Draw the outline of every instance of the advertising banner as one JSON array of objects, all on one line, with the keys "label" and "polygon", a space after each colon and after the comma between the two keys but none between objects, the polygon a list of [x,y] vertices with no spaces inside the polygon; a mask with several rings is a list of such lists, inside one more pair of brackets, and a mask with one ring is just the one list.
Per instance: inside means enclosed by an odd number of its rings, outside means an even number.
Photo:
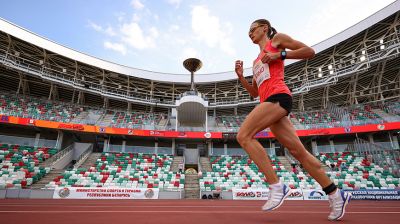
[{"label": "advertising banner", "polygon": [[[0,123],[7,123],[48,128],[69,130],[82,132],[99,133],[122,135],[140,136],[149,137],[177,138],[198,139],[236,139],[237,132],[202,132],[180,131],[145,130],[142,130],[125,128],[105,127],[88,125],[58,122],[42,120],[38,120],[29,118],[24,118],[2,115],[0,115]],[[360,126],[343,127],[315,129],[309,130],[296,130],[297,136],[312,136],[331,135],[346,134],[366,132],[371,132],[392,130],[396,130],[400,129],[400,122],[390,122],[392,123],[372,124]],[[256,134],[255,138],[273,138],[275,137],[272,132],[263,131]]]},{"label": "advertising banner", "polygon": [[290,192],[289,196],[285,199],[288,200],[303,200],[304,198],[303,192],[302,189],[291,189]]},{"label": "advertising banner", "polygon": [[68,187],[62,187],[60,188],[56,188],[53,195],[53,199],[158,199],[159,189],[145,188],[90,188]]},{"label": "advertising banner", "polygon": [[303,190],[304,200],[328,200],[328,197],[322,189],[305,189]]},{"label": "advertising banner", "polygon": [[352,200],[400,200],[400,190],[397,190],[381,189],[379,190],[350,190],[346,191],[352,193]]},{"label": "advertising banner", "polygon": [[269,189],[232,189],[233,196],[233,200],[266,200],[268,199],[268,195]]}]

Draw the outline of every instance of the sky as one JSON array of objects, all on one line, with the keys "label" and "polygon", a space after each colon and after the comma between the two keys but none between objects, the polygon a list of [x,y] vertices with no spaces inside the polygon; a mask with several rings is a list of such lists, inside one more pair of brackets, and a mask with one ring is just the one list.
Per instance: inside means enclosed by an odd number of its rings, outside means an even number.
[{"label": "sky", "polygon": [[62,1],[46,0],[27,1],[23,0],[3,1],[0,8],[0,17],[55,42],[86,54],[116,63],[136,68],[166,73],[175,73],[184,74],[188,73],[181,64],[186,58],[193,57],[199,58],[203,63],[203,67],[196,73],[216,73],[234,70],[234,62],[239,59],[244,61],[244,67],[250,67],[259,50],[258,46],[253,44],[248,36],[249,27],[253,21],[261,18],[268,19],[276,29],[310,46],[314,45],[354,25],[393,2],[393,0],[300,0],[273,1],[267,0],[106,0],[66,0]]}]

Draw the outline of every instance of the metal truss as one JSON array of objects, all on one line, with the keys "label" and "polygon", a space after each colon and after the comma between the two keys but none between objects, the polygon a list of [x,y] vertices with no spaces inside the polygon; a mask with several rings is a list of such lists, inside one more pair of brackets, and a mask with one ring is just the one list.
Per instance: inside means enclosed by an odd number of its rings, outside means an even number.
[{"label": "metal truss", "polygon": [[[304,60],[289,64],[285,68],[285,81],[294,94],[295,109],[303,110],[327,108],[329,102],[339,105],[348,105],[360,103],[394,99],[400,96],[400,62],[399,58],[400,50],[400,26],[399,11],[380,22],[336,45],[320,52],[312,59]],[[73,90],[72,103],[84,103],[85,94],[97,95],[103,99],[102,105],[106,108],[110,105],[109,99],[125,102],[129,111],[136,104],[152,107],[170,108],[175,107],[175,101],[181,94],[190,89],[190,85],[137,78],[135,74],[125,75],[112,72],[69,59],[66,55],[58,55],[15,38],[4,32],[0,32],[0,63],[6,70],[11,70],[19,75],[17,93],[29,94],[29,83],[26,76],[31,76],[43,80],[49,87],[48,93],[42,93],[50,99],[57,100],[62,94],[59,87],[65,87]],[[197,90],[203,93],[210,103],[210,109],[222,111],[233,109],[235,114],[245,112],[257,104],[258,100],[251,97],[237,80],[226,80],[213,83],[204,83],[196,84]],[[252,68],[246,68],[245,73],[250,74]],[[248,76],[249,83],[252,77]]]}]

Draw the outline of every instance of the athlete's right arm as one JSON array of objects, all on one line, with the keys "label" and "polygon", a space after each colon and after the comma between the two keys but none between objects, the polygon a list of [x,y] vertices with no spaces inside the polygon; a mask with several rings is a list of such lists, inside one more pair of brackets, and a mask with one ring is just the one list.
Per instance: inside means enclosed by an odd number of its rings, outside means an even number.
[{"label": "athlete's right arm", "polygon": [[254,79],[253,78],[252,85],[250,85],[244,77],[243,74],[243,61],[237,60],[235,63],[235,71],[239,79],[239,80],[243,86],[249,93],[253,98],[258,97],[258,89]]}]

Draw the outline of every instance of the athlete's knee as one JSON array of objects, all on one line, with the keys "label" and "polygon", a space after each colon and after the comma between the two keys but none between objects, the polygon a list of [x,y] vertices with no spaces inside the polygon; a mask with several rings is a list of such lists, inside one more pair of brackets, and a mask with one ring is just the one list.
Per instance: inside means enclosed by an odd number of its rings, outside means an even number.
[{"label": "athlete's knee", "polygon": [[251,140],[251,136],[247,133],[244,131],[240,131],[240,129],[236,137],[236,138],[240,145],[242,145],[242,146],[246,144],[246,142],[247,142]]}]

